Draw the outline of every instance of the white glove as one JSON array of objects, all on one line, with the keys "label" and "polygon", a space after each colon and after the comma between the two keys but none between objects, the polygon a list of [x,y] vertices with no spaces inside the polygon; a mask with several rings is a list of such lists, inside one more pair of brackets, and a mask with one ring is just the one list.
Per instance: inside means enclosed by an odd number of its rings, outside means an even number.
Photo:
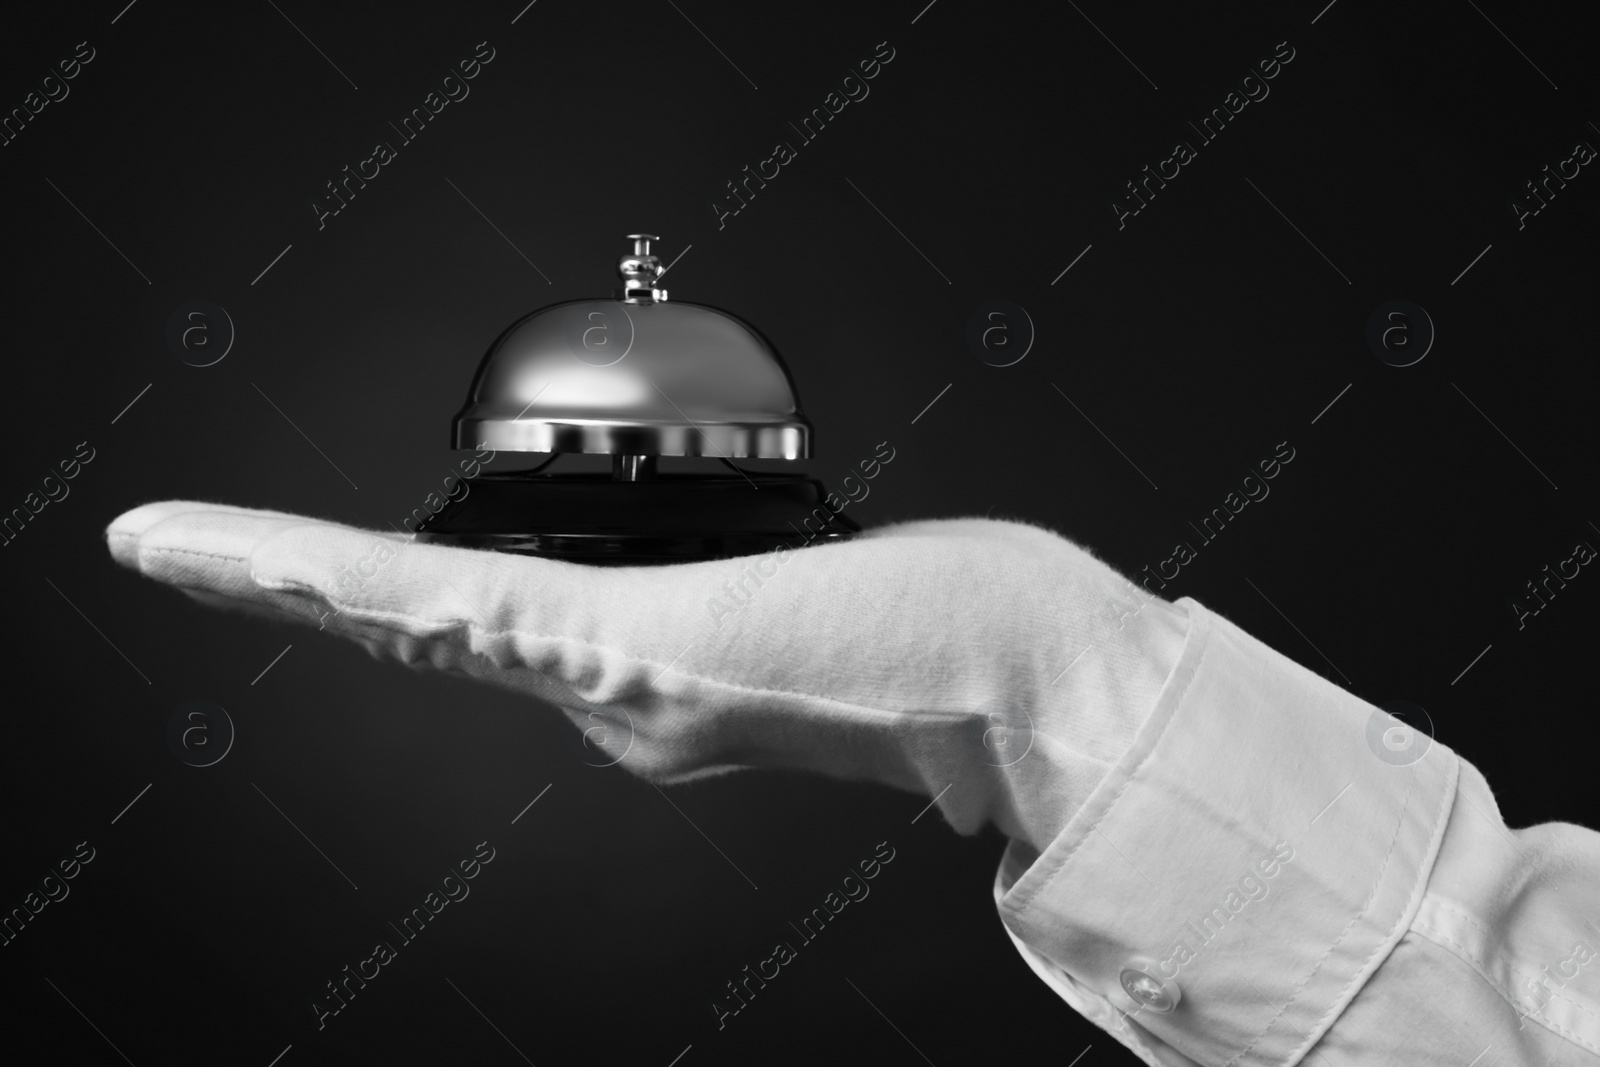
[{"label": "white glove", "polygon": [[972,833],[988,822],[1041,850],[1054,838],[1133,739],[1179,656],[1188,609],[1153,598],[1083,550],[1048,531],[1017,523],[973,519],[915,522],[875,529],[846,542],[721,561],[651,567],[599,567],[426,544],[285,514],[190,502],[167,502],[136,508],[113,521],[105,535],[116,560],[203,600],[301,621],[354,638],[378,656],[455,671],[555,703],[582,729],[596,763],[614,762],[655,781],[672,782],[736,767],[785,767],[882,782],[934,797],[955,829]]}]

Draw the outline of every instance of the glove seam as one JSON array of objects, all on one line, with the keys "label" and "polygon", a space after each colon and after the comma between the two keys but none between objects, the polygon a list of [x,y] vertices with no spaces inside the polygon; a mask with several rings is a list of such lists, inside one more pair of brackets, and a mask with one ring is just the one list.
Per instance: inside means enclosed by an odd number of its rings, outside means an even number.
[{"label": "glove seam", "polygon": [[182,555],[213,559],[218,559],[238,563],[244,563],[248,561],[248,557],[218,553],[208,553],[183,548],[153,547],[143,551],[140,555]]}]

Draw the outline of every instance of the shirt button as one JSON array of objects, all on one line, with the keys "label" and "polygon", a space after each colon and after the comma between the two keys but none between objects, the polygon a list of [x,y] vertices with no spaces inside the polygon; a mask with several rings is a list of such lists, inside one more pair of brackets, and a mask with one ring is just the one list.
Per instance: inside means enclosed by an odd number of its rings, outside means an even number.
[{"label": "shirt button", "polygon": [[1129,961],[1120,972],[1119,981],[1123,991],[1140,1009],[1160,1014],[1166,1014],[1173,1011],[1181,999],[1181,992],[1175,980],[1161,978],[1156,975],[1154,962],[1145,958],[1137,958]]}]

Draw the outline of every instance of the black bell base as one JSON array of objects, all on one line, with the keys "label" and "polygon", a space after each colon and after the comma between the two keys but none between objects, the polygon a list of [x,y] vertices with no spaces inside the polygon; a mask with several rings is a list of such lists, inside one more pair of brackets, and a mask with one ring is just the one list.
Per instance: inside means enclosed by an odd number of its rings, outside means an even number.
[{"label": "black bell base", "polygon": [[630,482],[604,474],[531,474],[504,471],[465,481],[466,492],[417,529],[418,542],[484,549],[592,564],[633,565],[669,564],[760,554],[785,546],[796,548],[846,539],[861,531],[859,523],[824,506],[825,490],[819,481],[800,475],[751,473],[747,476],[668,474]]}]

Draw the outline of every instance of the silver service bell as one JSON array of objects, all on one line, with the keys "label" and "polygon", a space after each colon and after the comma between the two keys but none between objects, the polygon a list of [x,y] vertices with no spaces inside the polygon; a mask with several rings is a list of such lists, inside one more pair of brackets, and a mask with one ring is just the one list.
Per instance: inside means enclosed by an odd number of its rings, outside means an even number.
[{"label": "silver service bell", "polygon": [[[614,298],[571,301],[540,309],[512,324],[489,348],[471,385],[467,403],[453,420],[454,448],[552,454],[549,460],[530,470],[484,474],[467,482],[466,492],[418,529],[418,539],[595,563],[661,563],[741,555],[847,537],[860,530],[856,522],[826,507],[822,484],[804,475],[745,472],[730,461],[743,458],[796,460],[811,457],[813,429],[801,411],[790,374],[774,346],[751,325],[721,309],[669,299],[657,285],[662,265],[649,248],[656,235],[632,234],[633,252],[620,258]],[[564,453],[611,455],[611,473],[544,473]],[[659,473],[657,459],[664,456],[704,459],[705,472]]]}]

